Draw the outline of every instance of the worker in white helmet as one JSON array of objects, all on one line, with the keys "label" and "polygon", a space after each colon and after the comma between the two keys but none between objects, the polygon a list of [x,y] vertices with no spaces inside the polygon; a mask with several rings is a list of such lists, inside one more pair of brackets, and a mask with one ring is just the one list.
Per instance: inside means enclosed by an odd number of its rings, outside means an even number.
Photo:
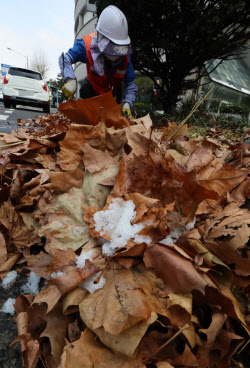
[{"label": "worker in white helmet", "polygon": [[62,54],[59,59],[59,64],[62,75],[67,82],[64,86],[63,89],[68,98],[73,98],[77,84],[72,65],[78,62],[86,63],[87,71],[87,78],[84,80],[80,90],[80,98],[84,99],[100,95],[112,89],[114,97],[116,97],[117,102],[123,104],[122,109],[128,118],[131,114],[131,110],[137,94],[137,87],[134,82],[135,75],[130,56],[132,51],[128,34],[128,26],[126,17],[117,7],[112,5],[105,8],[100,15],[96,29],[98,33],[92,33],[86,36],[81,39],[77,39],[73,46],[66,54]]}]

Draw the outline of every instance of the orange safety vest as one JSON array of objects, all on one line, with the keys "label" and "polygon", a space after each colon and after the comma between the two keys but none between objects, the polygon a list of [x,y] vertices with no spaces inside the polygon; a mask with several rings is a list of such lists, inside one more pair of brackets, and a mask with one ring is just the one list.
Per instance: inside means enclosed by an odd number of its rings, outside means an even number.
[{"label": "orange safety vest", "polygon": [[114,73],[109,80],[104,70],[104,76],[100,76],[95,72],[94,67],[93,59],[91,54],[90,49],[92,38],[97,36],[97,33],[92,33],[82,38],[85,44],[87,60],[86,66],[87,68],[87,78],[90,82],[93,88],[97,95],[100,95],[104,93],[109,91],[112,87],[121,85],[122,81],[125,76],[129,62],[129,56],[124,56],[123,58],[124,62],[116,67]]}]

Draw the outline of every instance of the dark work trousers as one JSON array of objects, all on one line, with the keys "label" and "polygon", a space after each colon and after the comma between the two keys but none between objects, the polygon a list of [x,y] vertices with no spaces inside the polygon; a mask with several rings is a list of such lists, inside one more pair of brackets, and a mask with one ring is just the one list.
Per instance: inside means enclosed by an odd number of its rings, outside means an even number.
[{"label": "dark work trousers", "polygon": [[[97,96],[91,84],[87,78],[85,78],[80,89],[80,98],[82,99],[86,99]],[[113,88],[113,95],[116,99],[117,104],[121,104],[122,100],[122,86],[117,86]]]}]

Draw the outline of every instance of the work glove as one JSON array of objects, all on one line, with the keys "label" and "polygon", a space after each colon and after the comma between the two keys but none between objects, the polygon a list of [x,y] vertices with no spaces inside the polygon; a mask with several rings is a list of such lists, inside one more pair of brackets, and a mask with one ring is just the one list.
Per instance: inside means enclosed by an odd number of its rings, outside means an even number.
[{"label": "work glove", "polygon": [[126,118],[130,118],[131,117],[131,113],[130,106],[128,102],[124,103],[124,104],[122,108],[122,111],[126,117]]},{"label": "work glove", "polygon": [[63,91],[65,95],[69,100],[72,99],[73,99],[74,94],[76,91],[77,86],[76,79],[71,79],[69,78],[67,82],[67,84],[66,82],[62,88]]}]

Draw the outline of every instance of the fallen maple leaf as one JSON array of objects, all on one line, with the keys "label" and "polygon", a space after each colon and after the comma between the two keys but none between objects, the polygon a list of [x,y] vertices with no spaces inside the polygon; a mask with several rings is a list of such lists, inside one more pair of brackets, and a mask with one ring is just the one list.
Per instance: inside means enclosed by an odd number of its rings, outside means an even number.
[{"label": "fallen maple leaf", "polygon": [[81,190],[76,188],[72,188],[67,192],[55,197],[47,206],[47,213],[44,222],[39,231],[40,236],[45,235],[49,239],[48,246],[49,247],[65,250],[69,248],[75,250],[79,248],[83,245],[88,242],[89,238],[87,225],[84,220],[82,212],[82,207],[85,206],[85,198]]},{"label": "fallen maple leaf", "polygon": [[48,305],[47,312],[48,313],[53,309],[61,297],[65,295],[74,289],[80,284],[98,272],[100,270],[94,264],[87,260],[84,269],[78,269],[76,268],[71,270],[65,275],[53,278],[49,281],[50,285],[46,285],[36,296],[33,302],[34,304],[45,303]]},{"label": "fallen maple leaf", "polygon": [[[196,269],[192,263],[173,250],[169,247],[164,245],[150,244],[147,248],[144,254],[144,262],[147,267],[155,269],[156,273],[165,283],[164,294],[168,295],[172,293],[188,293],[195,289],[204,293],[206,285],[215,286],[211,279],[203,273]],[[173,273],[176,276],[173,278]]]},{"label": "fallen maple leaf", "polygon": [[84,165],[86,170],[93,173],[94,172],[98,172],[103,169],[108,167],[111,165],[115,165],[117,164],[115,160],[111,157],[107,151],[102,152],[102,151],[94,149],[90,145],[86,144],[85,144],[83,149],[84,155],[83,159]]},{"label": "fallen maple leaf", "polygon": [[250,276],[250,259],[247,250],[247,246],[250,235],[250,230],[249,226],[250,222],[249,210],[239,208],[237,204],[232,203],[214,215],[213,219],[211,215],[211,220],[206,220],[205,224],[200,229],[203,234],[204,243],[208,249],[214,253],[227,264],[232,267],[235,273],[239,275],[246,276]]},{"label": "fallen maple leaf", "polygon": [[[81,317],[92,331],[103,326],[104,330],[112,335],[117,335],[141,321],[146,321],[151,317],[151,312],[155,312],[164,315],[168,315],[164,305],[165,301],[157,299],[157,297],[151,292],[157,289],[156,279],[153,273],[141,265],[136,266],[132,269],[127,270],[121,267],[118,263],[113,261],[111,264],[111,269],[105,272],[104,276],[106,281],[103,288],[86,297],[79,305]],[[133,290],[133,293],[128,293],[127,290]]]},{"label": "fallen maple leaf", "polygon": [[62,314],[62,306],[59,302],[54,309],[48,313],[43,317],[47,324],[45,329],[40,336],[40,338],[44,337],[48,337],[50,342],[51,349],[51,353],[55,360],[58,365],[60,363],[61,357],[66,341],[68,325],[70,321],[68,317]]},{"label": "fallen maple leaf", "polygon": [[87,328],[81,336],[80,339],[69,345],[65,347],[64,352],[62,356],[61,362],[58,368],[81,368],[83,367],[90,368],[94,366],[98,367],[107,368],[121,368],[146,368],[146,366],[141,363],[140,355],[134,359],[124,356],[111,350],[107,348],[95,338],[95,335]]},{"label": "fallen maple leaf", "polygon": [[87,99],[88,100],[77,99],[79,100],[71,100],[65,103],[62,103],[58,109],[60,112],[69,118],[74,122],[80,124],[84,124],[97,125],[101,121],[105,122],[107,127],[111,127],[120,128],[129,126],[133,124],[131,121],[121,116],[121,104],[117,104],[115,99],[112,94],[112,90],[99,96]]},{"label": "fallen maple leaf", "polygon": [[192,221],[198,204],[207,198],[215,199],[217,196],[216,194],[203,188],[197,183],[195,173],[193,172],[186,173],[175,165],[167,166],[163,163],[164,167],[161,165],[150,164],[138,158],[128,160],[124,159],[124,161],[120,163],[119,170],[114,188],[112,192],[114,196],[121,196],[127,193],[137,192],[151,198],[158,199],[164,204],[171,203],[175,200],[175,205],[178,211],[180,211],[183,217],[186,217],[188,222]]},{"label": "fallen maple leaf", "polygon": [[245,180],[248,174],[248,171],[235,169],[229,166],[220,164],[216,158],[209,166],[203,168],[200,173],[199,178],[199,183],[205,188],[217,192],[220,197],[224,197],[227,192],[229,192]]},{"label": "fallen maple leaf", "polygon": [[162,141],[167,140],[168,140],[168,138],[171,134],[171,140],[173,140],[187,136],[188,136],[188,127],[186,124],[182,125],[177,131],[177,124],[174,122],[168,122],[168,127],[163,130],[163,133],[161,139]]}]

